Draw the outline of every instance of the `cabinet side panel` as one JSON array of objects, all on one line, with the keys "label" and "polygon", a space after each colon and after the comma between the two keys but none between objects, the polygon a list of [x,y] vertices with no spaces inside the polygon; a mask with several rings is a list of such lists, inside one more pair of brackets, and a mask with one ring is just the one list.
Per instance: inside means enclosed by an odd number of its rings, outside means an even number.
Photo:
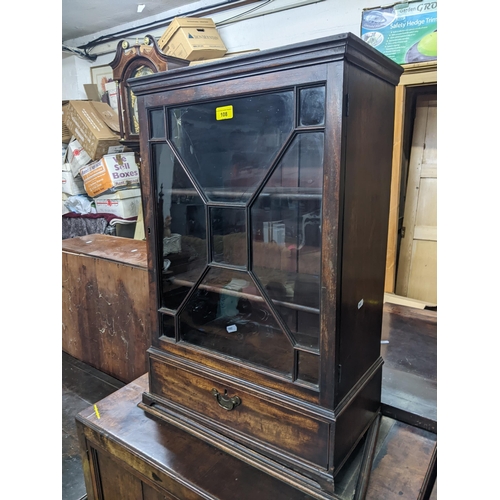
[{"label": "cabinet side panel", "polygon": [[96,335],[96,318],[98,318],[99,297],[98,290],[98,280],[96,266],[96,259],[88,256],[71,254],[63,252],[63,311],[62,315],[63,325],[63,351],[84,362],[103,371],[103,363],[102,344],[100,340],[100,335]]},{"label": "cabinet side panel", "polygon": [[364,386],[359,392],[351,401],[345,410],[338,416],[335,429],[334,469],[336,473],[350,455],[353,449],[363,435],[374,418],[380,406],[378,402],[381,395],[381,389],[382,367],[380,366],[371,379],[368,380]]},{"label": "cabinet side panel", "polygon": [[79,306],[83,301],[86,289],[81,286],[79,273],[80,273],[79,257],[63,251],[62,254],[62,350],[65,352],[78,359],[82,359],[83,355],[82,353],[83,349],[80,331],[87,328],[87,323],[83,317],[80,323],[79,312]]},{"label": "cabinet side panel", "polygon": [[146,270],[99,260],[95,264],[96,271],[99,287],[97,310],[96,322],[93,335],[99,338],[102,350],[100,370],[126,383],[132,381],[147,372],[147,363],[146,350],[149,345],[148,330],[148,314],[149,296],[147,288],[147,275]]},{"label": "cabinet side panel", "polygon": [[344,210],[341,282],[341,310],[339,360],[341,372],[336,400],[337,404],[380,356],[380,343],[382,319],[391,176],[391,163],[393,142],[394,98],[394,86],[351,65],[348,69],[348,115],[345,119],[346,132],[344,184]]},{"label": "cabinet side panel", "polygon": [[86,491],[87,493],[87,500],[96,500],[96,493],[97,489],[95,485],[95,481],[96,477],[94,468],[95,464],[91,461],[90,447],[85,436],[84,425],[77,418],[75,421],[81,456],[83,473]]},{"label": "cabinet side panel", "polygon": [[104,499],[139,500],[143,499],[142,493],[141,480],[126,471],[114,460],[104,453],[97,452],[97,457],[103,494]]},{"label": "cabinet side panel", "polygon": [[147,288],[147,274],[144,269],[90,256],[63,253],[63,350],[72,356],[126,383],[130,382],[143,374],[147,371],[147,363],[146,350],[149,345],[148,333],[148,310],[149,296]]}]

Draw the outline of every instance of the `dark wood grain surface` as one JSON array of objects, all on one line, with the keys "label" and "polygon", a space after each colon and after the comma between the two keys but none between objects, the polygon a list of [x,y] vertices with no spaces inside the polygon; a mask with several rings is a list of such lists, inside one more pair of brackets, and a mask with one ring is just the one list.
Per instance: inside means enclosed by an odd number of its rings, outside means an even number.
[{"label": "dark wood grain surface", "polygon": [[147,269],[147,250],[145,241],[102,234],[93,234],[67,239],[62,241],[62,252],[78,254],[95,257],[143,268]]},{"label": "dark wood grain surface", "polygon": [[384,307],[382,334],[381,354],[384,359],[382,393],[383,413],[407,422],[437,433],[437,311],[419,309],[386,303]]},{"label": "dark wood grain surface", "polygon": [[[282,429],[265,430],[271,410],[245,396],[259,411],[250,411],[243,405],[225,419],[215,431],[210,410],[204,419],[180,419],[180,413],[201,410],[201,390],[158,369],[150,370],[151,392],[143,399],[144,408],[182,427],[251,465],[256,462],[277,478],[289,474],[289,485],[304,481],[304,491],[312,494],[311,480],[331,491],[335,476],[377,416],[380,405],[381,369],[380,345],[393,135],[394,90],[403,69],[349,32],[211,64],[180,68],[132,79],[128,82],[137,97],[141,142],[141,182],[149,255],[151,334],[157,364],[168,363],[168,356],[177,357],[179,363],[198,357],[198,375],[212,366],[230,393],[232,377],[237,378],[240,388],[254,386],[263,392],[274,391],[278,383],[288,387],[274,392],[274,403],[286,409],[291,395],[316,391],[317,404],[307,406],[313,414],[308,422],[312,431],[305,437],[305,419],[297,419],[294,411],[275,412]],[[178,309],[164,308],[165,228],[188,237],[196,226],[197,236],[206,242],[207,270]],[[283,220],[283,243],[300,250],[293,260],[282,254],[281,267],[294,275],[293,288],[284,282],[273,283],[285,292],[278,303],[289,302],[319,310],[319,315],[290,315],[279,309],[260,279],[263,273],[253,241],[263,224]],[[210,277],[222,266],[257,289],[267,307],[247,319],[263,328],[265,344],[252,336],[256,330],[238,320],[244,303],[227,310],[226,293],[219,294]],[[302,380],[299,366],[303,352],[316,356],[313,381]],[[243,234],[243,260],[236,259],[226,244],[229,233]],[[315,88],[319,116],[307,118],[307,94]],[[229,103],[236,111],[230,120],[220,120],[212,113]],[[306,220],[314,215],[322,236],[306,230]],[[205,214],[202,224],[187,213],[191,203]],[[255,139],[244,145],[233,138],[242,132]],[[308,260],[305,244],[317,249],[316,259]],[[320,421],[327,411],[326,425],[314,431],[312,422]],[[197,201],[184,197],[184,189],[200,193]],[[184,404],[180,393],[194,393],[195,398]],[[216,243],[218,236],[225,236],[222,254]],[[224,318],[216,327],[222,334],[212,329],[213,319]],[[259,447],[265,435],[267,447],[264,454]],[[260,165],[254,150],[264,154]],[[173,210],[174,206],[186,204],[185,210]],[[173,380],[184,386],[173,389]],[[324,432],[328,434],[325,453]]]},{"label": "dark wood grain surface", "polygon": [[123,386],[123,383],[89,366],[64,352],[62,352],[62,479],[62,500],[81,500],[86,493],[78,437],[75,422],[75,416],[81,411],[104,398]]},{"label": "dark wood grain surface", "polygon": [[[143,376],[97,403],[99,419],[93,406],[78,413],[77,420],[82,450],[93,450],[90,454],[82,453],[89,500],[96,498],[96,488],[107,489],[110,498],[148,498],[145,494],[130,497],[131,492],[154,490],[153,495],[172,494],[181,499],[199,498],[225,500],[254,500],[258,498],[264,500],[304,500],[310,497],[169,424],[148,415],[137,406],[143,392],[148,390],[147,376]],[[366,498],[372,500],[422,500],[421,493],[425,488],[435,462],[436,434],[382,416]],[[336,488],[336,495],[345,500],[354,498],[354,488],[358,463],[355,456],[343,470]],[[99,458],[95,463],[87,458],[93,454]]]}]

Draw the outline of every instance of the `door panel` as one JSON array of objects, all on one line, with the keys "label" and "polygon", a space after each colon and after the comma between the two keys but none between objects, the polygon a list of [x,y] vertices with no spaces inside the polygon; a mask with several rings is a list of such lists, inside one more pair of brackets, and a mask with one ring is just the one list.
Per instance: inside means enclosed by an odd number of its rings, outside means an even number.
[{"label": "door panel", "polygon": [[410,159],[403,225],[404,233],[401,240],[396,287],[396,294],[428,302],[433,304],[437,304],[437,95],[423,95],[418,97]]}]

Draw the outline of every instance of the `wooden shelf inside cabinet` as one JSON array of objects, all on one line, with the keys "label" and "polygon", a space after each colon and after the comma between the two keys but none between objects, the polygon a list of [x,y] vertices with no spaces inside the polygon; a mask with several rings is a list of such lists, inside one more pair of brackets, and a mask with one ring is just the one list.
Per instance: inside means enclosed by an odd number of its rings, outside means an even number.
[{"label": "wooden shelf inside cabinet", "polygon": [[137,99],[141,130],[142,178],[145,194],[145,219],[148,235],[151,311],[151,345],[149,352],[149,388],[140,405],[145,411],[179,427],[315,498],[334,498],[336,477],[377,417],[381,404],[382,360],[380,350],[391,175],[394,93],[402,68],[352,34],[345,34],[132,79],[128,82]]},{"label": "wooden shelf inside cabinet", "polygon": [[[248,192],[236,189],[224,189],[209,187],[198,191],[195,189],[173,189],[169,191],[172,196],[199,196],[200,192],[205,193],[208,198],[227,198],[242,199]],[[316,199],[321,198],[322,193],[320,188],[307,188],[301,187],[300,189],[294,188],[275,188],[266,189],[265,195],[270,196],[283,197],[295,199],[303,199],[312,198]]]},{"label": "wooden shelf inside cabinet", "polygon": [[[201,283],[197,288],[207,291],[247,300],[253,302],[262,303],[266,302],[263,296],[236,290],[225,286],[230,279],[222,279],[220,283],[216,283],[209,285]],[[190,289],[196,284],[196,276],[194,276],[195,280],[193,280],[193,275],[188,273],[173,276],[167,272],[164,275],[164,280],[173,286],[184,287]],[[270,299],[275,305],[282,306],[295,310],[299,310],[316,314],[319,314],[319,309],[283,300],[279,300],[272,298]],[[279,275],[278,282],[284,282],[287,280],[284,272],[274,273],[274,278]],[[264,287],[270,283],[263,282]],[[253,290],[256,288],[252,286]]]}]

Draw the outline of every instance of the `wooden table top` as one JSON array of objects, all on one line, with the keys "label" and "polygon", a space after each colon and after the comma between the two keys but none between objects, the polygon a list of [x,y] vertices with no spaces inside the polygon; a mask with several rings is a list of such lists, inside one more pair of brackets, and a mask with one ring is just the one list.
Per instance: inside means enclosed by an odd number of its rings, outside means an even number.
[{"label": "wooden table top", "polygon": [[384,360],[381,398],[383,405],[382,412],[387,415],[437,433],[437,312],[430,310],[422,310],[410,307],[385,303],[384,307],[382,333],[381,355]]},{"label": "wooden table top", "polygon": [[95,257],[142,268],[147,269],[147,248],[146,241],[103,234],[91,234],[62,240],[62,251],[64,252]]}]

